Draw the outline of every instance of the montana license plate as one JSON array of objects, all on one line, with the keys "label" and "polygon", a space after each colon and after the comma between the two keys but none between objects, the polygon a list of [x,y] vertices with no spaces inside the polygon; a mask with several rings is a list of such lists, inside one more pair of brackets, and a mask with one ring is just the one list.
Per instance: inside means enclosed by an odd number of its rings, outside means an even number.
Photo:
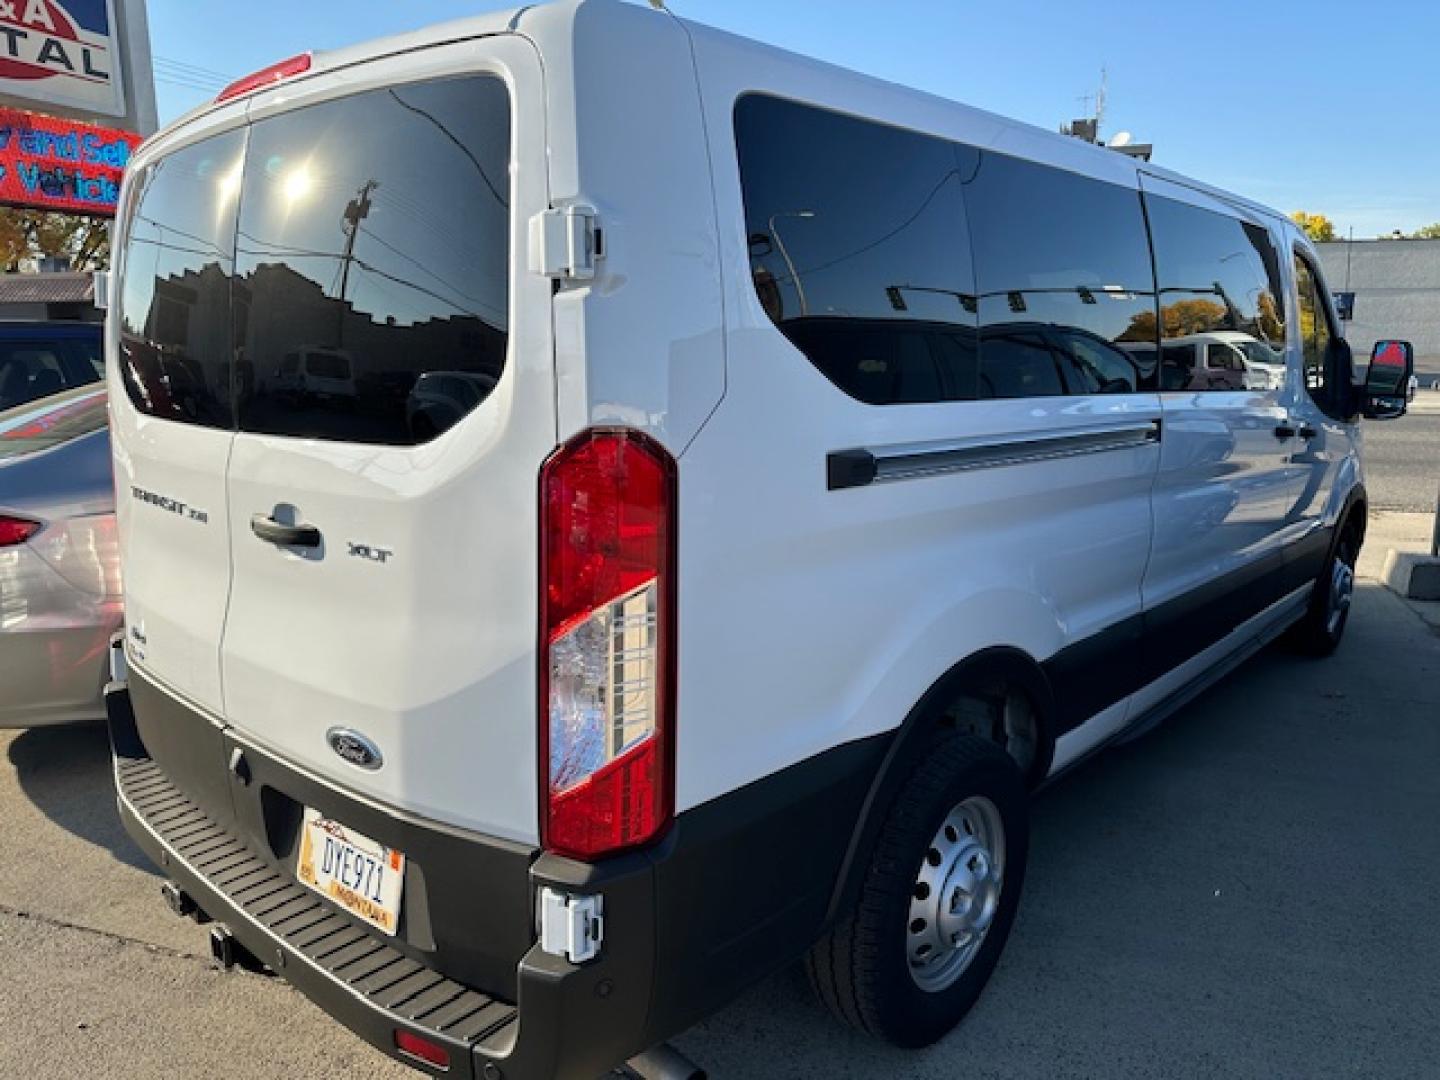
[{"label": "montana license plate", "polygon": [[323,816],[313,808],[305,808],[297,875],[300,881],[349,912],[393,936],[397,933],[402,896],[405,856]]}]

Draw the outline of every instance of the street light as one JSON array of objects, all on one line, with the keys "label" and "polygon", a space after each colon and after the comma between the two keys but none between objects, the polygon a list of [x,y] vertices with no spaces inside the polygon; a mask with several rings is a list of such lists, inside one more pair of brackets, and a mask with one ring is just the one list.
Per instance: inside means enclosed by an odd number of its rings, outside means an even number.
[{"label": "street light", "polygon": [[813,219],[817,216],[813,210],[799,210],[795,211],[781,211],[771,215],[768,222],[770,235],[773,237],[795,285],[800,305],[800,316],[808,315],[808,306],[802,282],[777,227],[777,218]]}]

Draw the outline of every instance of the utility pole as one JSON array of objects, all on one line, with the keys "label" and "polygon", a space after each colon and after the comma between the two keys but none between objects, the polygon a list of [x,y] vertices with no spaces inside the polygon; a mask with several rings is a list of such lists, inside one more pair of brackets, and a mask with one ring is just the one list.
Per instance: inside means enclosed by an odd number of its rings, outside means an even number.
[{"label": "utility pole", "polygon": [[359,190],[357,196],[348,203],[343,215],[342,229],[345,235],[345,243],[341,260],[341,276],[338,300],[336,346],[343,342],[344,306],[347,298],[350,267],[355,258],[354,252],[361,224],[369,215],[372,205],[372,193],[380,186],[377,180],[369,180]]}]

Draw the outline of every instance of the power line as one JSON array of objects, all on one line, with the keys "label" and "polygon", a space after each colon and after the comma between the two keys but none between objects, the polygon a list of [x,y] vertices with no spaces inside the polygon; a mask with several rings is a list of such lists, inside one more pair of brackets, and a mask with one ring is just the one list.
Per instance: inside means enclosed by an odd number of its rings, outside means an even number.
[{"label": "power line", "polygon": [[175,71],[193,74],[208,79],[212,79],[227,83],[234,81],[234,76],[220,71],[161,56],[155,56],[152,61],[156,67],[165,67]]},{"label": "power line", "polygon": [[222,87],[212,84],[206,84],[186,81],[157,72],[154,77],[156,82],[180,87],[206,94],[212,94],[218,91]]}]

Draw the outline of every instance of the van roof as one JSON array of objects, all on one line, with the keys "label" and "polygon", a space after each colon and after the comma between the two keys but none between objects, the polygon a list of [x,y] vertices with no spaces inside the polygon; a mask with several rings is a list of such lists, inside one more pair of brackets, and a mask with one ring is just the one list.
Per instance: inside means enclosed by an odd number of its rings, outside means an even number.
[{"label": "van roof", "polygon": [[[432,46],[506,32],[525,33],[541,44],[558,31],[574,34],[579,13],[584,10],[587,22],[602,23],[628,9],[650,10],[639,0],[549,0],[539,3],[465,17],[333,50],[313,52],[310,71],[297,79]],[[1115,176],[1119,156],[1115,151],[937,95],[735,34],[665,12],[654,12],[655,18],[676,18],[697,43],[712,40],[770,56],[783,62],[844,75],[933,106],[962,111],[975,118],[982,118],[996,127],[1006,145],[989,148],[1028,157],[1050,148],[1056,156],[1074,163],[1093,162],[1095,174]],[[1167,180],[1282,223],[1289,219],[1274,208],[1157,165],[1123,159],[1123,170]],[[208,101],[162,129],[162,136],[191,123],[226,103]]]}]

